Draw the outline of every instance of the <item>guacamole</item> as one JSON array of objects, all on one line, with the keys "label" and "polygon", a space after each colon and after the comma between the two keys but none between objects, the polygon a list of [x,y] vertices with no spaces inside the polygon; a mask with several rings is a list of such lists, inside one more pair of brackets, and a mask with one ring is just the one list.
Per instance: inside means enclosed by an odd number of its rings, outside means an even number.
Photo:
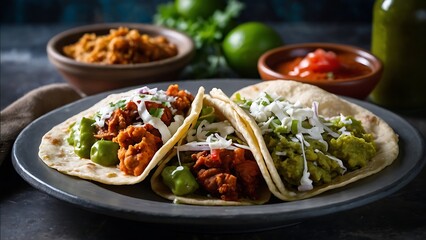
[{"label": "guacamole", "polygon": [[315,186],[329,183],[335,178],[346,173],[366,166],[368,161],[376,154],[376,148],[373,139],[373,135],[365,132],[361,122],[350,116],[339,115],[331,118],[325,118],[318,115],[318,103],[314,101],[311,107],[305,107],[298,103],[291,103],[279,97],[263,93],[260,97],[254,100],[245,100],[237,95],[236,102],[248,113],[254,118],[261,131],[267,147],[277,170],[287,188],[303,191],[311,190]]}]

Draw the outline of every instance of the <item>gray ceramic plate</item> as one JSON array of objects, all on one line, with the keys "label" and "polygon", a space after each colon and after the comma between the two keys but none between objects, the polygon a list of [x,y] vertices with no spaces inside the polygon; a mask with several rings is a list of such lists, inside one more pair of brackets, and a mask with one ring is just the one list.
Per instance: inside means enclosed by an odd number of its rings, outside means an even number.
[{"label": "gray ceramic plate", "polygon": [[[396,114],[366,102],[352,99],[347,99],[366,108],[385,120],[400,135],[400,155],[394,163],[376,175],[363,179],[346,187],[323,194],[309,199],[293,202],[282,202],[274,200],[267,204],[258,206],[221,207],[177,205],[167,201],[155,195],[151,190],[148,181],[133,186],[108,186],[76,178],[62,174],[46,166],[38,157],[38,147],[42,136],[55,125],[69,117],[89,107],[109,93],[104,93],[83,99],[44,115],[24,129],[15,142],[12,154],[14,167],[22,177],[34,187],[64,201],[74,204],[89,210],[104,214],[148,223],[169,225],[190,231],[207,231],[211,230],[233,232],[256,231],[276,228],[295,223],[306,219],[353,208],[370,203],[391,194],[404,186],[418,174],[424,164],[423,158],[424,152],[424,141],[419,133],[407,122]],[[195,92],[201,84],[208,91],[213,87],[221,87],[228,95],[247,85],[257,83],[259,80],[231,79],[207,79],[209,80],[186,81],[178,83],[181,87]],[[148,86],[166,89],[170,83],[157,83]]]}]

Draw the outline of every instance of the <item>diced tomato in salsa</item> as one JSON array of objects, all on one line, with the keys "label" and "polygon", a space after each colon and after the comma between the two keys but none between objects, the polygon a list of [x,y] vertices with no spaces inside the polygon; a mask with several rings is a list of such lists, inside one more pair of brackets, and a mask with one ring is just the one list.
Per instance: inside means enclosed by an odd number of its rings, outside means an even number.
[{"label": "diced tomato in salsa", "polygon": [[340,63],[335,53],[331,51],[327,51],[327,52],[322,49],[318,49],[313,52],[308,53],[306,57],[299,63],[298,67],[301,71],[324,72],[333,72],[340,68]]},{"label": "diced tomato in salsa", "polygon": [[353,55],[345,53],[337,53],[330,51],[326,51],[323,49],[319,48],[314,51],[309,53],[305,56],[297,57],[288,61],[281,62],[272,68],[283,75],[287,75],[290,77],[295,77],[303,79],[316,80],[329,80],[344,79],[363,75],[371,72],[371,68],[358,61]]}]

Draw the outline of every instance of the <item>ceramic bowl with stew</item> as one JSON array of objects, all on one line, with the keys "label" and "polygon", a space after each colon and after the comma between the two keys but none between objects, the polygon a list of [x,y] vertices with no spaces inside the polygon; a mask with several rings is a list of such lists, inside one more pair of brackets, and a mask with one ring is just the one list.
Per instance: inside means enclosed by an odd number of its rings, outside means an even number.
[{"label": "ceramic bowl with stew", "polygon": [[263,80],[271,80],[282,79],[293,80],[318,86],[332,93],[339,95],[361,99],[365,99],[375,87],[380,79],[383,69],[383,65],[381,61],[368,51],[354,46],[330,43],[305,43],[297,44],[287,45],[273,49],[264,53],[258,60],[258,70],[260,75]]},{"label": "ceramic bowl with stew", "polygon": [[[179,76],[185,67],[189,64],[195,53],[195,48],[193,40],[185,34],[175,30],[155,25],[131,23],[106,23],[81,26],[67,30],[56,35],[50,39],[47,45],[47,53],[49,60],[72,86],[86,95],[90,95],[110,90],[155,82],[170,81],[178,80]],[[125,35],[121,31],[112,35],[111,30],[115,31],[120,28],[126,28],[130,31],[137,30]],[[78,43],[71,47],[65,47]]]}]

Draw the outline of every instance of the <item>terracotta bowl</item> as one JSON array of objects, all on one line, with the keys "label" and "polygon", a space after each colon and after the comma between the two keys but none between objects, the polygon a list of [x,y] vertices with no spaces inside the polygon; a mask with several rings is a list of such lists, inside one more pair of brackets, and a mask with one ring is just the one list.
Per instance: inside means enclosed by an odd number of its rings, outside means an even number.
[{"label": "terracotta bowl", "polygon": [[[131,23],[107,23],[103,24],[98,24],[81,26],[59,33],[49,40],[47,47],[47,53],[49,60],[69,83],[84,94],[89,95],[114,89],[137,85],[141,85],[153,82],[170,81],[177,80],[179,75],[192,59],[195,53],[195,48],[193,40],[185,34],[175,30],[154,25]],[[98,35],[107,35],[110,29],[115,29],[121,26],[136,29],[142,34],[147,34],[151,36],[163,35],[172,43],[178,46],[178,55],[166,59],[147,63],[129,64],[100,64],[79,62],[65,55],[62,50],[64,46],[74,43],[86,33],[95,33]]]},{"label": "terracotta bowl", "polygon": [[[298,44],[288,45],[276,48],[264,53],[258,60],[258,70],[260,75],[263,80],[271,80],[282,79],[293,80],[318,86],[330,92],[338,95],[347,96],[360,99],[365,99],[375,87],[380,79],[383,69],[383,64],[379,59],[367,51],[357,47],[346,45],[330,43],[304,43]],[[298,57],[304,57],[310,52],[314,51],[320,47],[326,51],[333,51],[336,55],[343,54],[348,58],[352,58],[356,62],[366,66],[371,70],[364,74],[354,77],[329,80],[309,80],[298,77],[292,76],[278,72],[276,66],[284,62],[290,61]]]}]

